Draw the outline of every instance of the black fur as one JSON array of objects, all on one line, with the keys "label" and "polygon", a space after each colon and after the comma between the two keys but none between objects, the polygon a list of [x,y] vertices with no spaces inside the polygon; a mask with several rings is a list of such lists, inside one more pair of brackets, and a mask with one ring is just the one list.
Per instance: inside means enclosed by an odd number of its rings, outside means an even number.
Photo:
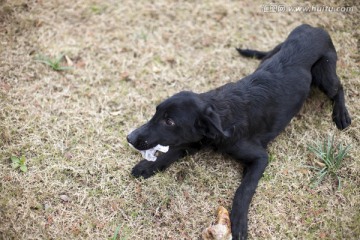
[{"label": "black fur", "polygon": [[261,63],[254,73],[237,82],[227,84],[209,92],[199,94],[191,92],[181,92],[167,99],[158,106],[155,114],[149,122],[128,135],[127,140],[139,150],[150,149],[158,144],[170,146],[170,150],[166,153],[159,156],[155,162],[144,160],[137,164],[132,171],[133,176],[147,178],[159,171],[165,170],[169,165],[185,155],[194,153],[205,147],[213,147],[227,154],[240,161],[244,166],[244,175],[241,184],[235,194],[231,214],[232,239],[247,239],[247,222],[249,205],[254,194],[258,183],[268,163],[267,145],[272,140],[282,131],[294,116],[298,113],[309,93],[311,85],[319,87],[333,102],[333,120],[339,129],[343,129],[349,126],[351,122],[345,103],[343,89],[336,74],[336,67],[337,55],[335,49],[328,33],[320,28],[314,28],[308,25],[301,25],[293,30],[284,42],[268,52],[263,52],[237,49],[242,55],[262,59]]},{"label": "black fur", "polygon": [[260,59],[264,58],[267,54],[267,52],[259,51],[255,50],[245,49],[236,48],[236,49],[242,56],[247,57],[251,57],[253,58]]}]

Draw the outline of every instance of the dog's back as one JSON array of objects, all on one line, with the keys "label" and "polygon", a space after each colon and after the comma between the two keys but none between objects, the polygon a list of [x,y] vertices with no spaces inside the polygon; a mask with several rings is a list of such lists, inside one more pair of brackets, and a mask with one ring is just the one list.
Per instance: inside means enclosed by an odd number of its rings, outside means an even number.
[{"label": "dog's back", "polygon": [[326,53],[329,51],[332,51],[336,53],[333,44],[329,35],[326,31],[320,28],[316,28],[306,24],[303,24],[294,29],[290,34],[284,43],[283,43],[279,52],[279,62],[284,66],[288,66],[292,67],[296,66],[310,70],[313,65]]},{"label": "dog's back", "polygon": [[[289,35],[287,39],[282,43],[277,46],[272,50],[268,52],[246,49],[235,48],[242,56],[254,58],[262,60],[262,63],[271,57],[273,62],[275,60],[274,56],[279,52],[279,62],[285,65],[294,65],[298,64],[303,66],[306,62],[310,67],[317,61],[325,51],[332,50],[336,55],[336,52],[330,36],[326,31],[321,28],[311,26],[307,24],[302,24],[294,29]],[[292,58],[295,54],[296,58]],[[259,67],[261,67],[261,63]]]}]

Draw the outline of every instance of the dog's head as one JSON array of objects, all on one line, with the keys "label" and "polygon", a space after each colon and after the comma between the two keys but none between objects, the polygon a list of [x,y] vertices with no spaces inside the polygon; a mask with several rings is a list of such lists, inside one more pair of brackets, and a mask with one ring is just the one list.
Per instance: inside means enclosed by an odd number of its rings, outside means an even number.
[{"label": "dog's head", "polygon": [[197,142],[204,138],[213,138],[227,136],[229,135],[222,129],[221,123],[221,119],[212,106],[201,99],[200,95],[192,92],[185,91],[174,95],[161,103],[156,108],[156,112],[149,122],[130,133],[127,137],[128,142],[134,146],[137,150],[146,150],[154,147],[159,144],[166,146],[174,147],[189,143]]}]

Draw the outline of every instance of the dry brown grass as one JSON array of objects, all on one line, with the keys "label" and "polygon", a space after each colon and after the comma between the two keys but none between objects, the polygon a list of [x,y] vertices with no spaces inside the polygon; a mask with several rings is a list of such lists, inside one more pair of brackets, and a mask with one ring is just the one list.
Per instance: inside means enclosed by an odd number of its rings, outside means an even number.
[{"label": "dry brown grass", "polygon": [[[338,71],[346,90],[346,99],[354,123],[344,132],[337,131],[331,120],[331,104],[319,91],[314,91],[300,113],[270,147],[271,162],[253,200],[250,213],[249,234],[254,239],[360,239],[360,161],[359,138],[360,134],[359,89],[360,85],[358,8],[351,13],[265,13],[261,11],[262,1],[241,2],[233,1],[175,1],[159,0],[152,3],[144,1],[85,0],[71,1],[41,1],[1,0],[0,5],[0,239],[110,239],[119,225],[119,239],[198,239],[202,230],[212,221],[218,204],[230,207],[234,192],[240,181],[241,166],[226,157],[213,153],[200,153],[176,163],[167,171],[145,181],[137,180],[129,175],[132,167],[141,157],[127,146],[125,136],[133,128],[143,123],[152,115],[155,104],[172,94],[185,89],[201,92],[240,78],[252,72],[259,62],[239,57],[233,47],[241,46],[267,50],[281,42],[293,28],[303,22],[324,27],[330,32],[339,54]],[[353,146],[341,172],[344,188],[336,192],[336,183],[328,179],[316,190],[308,188],[312,174],[303,167],[315,158],[306,149],[307,143],[323,140],[329,134],[335,134],[337,139]],[[70,57],[75,67],[72,71],[56,72],[34,60],[39,55],[55,57],[62,53]],[[11,168],[10,155],[25,155],[29,169],[25,174]],[[315,1],[319,5],[342,6],[347,2],[323,2]]]}]

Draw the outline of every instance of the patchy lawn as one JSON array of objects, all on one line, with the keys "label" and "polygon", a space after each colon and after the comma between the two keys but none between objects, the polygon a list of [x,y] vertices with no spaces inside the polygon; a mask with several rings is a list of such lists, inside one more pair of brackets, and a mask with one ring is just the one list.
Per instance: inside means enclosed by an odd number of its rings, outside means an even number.
[{"label": "patchy lawn", "polygon": [[[118,239],[199,239],[202,230],[213,221],[216,208],[220,205],[230,208],[234,192],[241,180],[241,166],[227,157],[214,153],[202,152],[177,162],[165,172],[146,180],[134,179],[130,174],[131,169],[140,159],[140,154],[128,147],[124,136],[152,116],[156,103],[181,90],[206,91],[230,81],[235,81],[253,72],[259,61],[239,57],[234,48],[239,46],[263,50],[267,50],[284,40],[292,29],[302,23],[324,27],[332,37],[339,56],[338,74],[344,85],[347,103],[353,122],[345,131],[339,132],[331,120],[331,104],[321,92],[314,90],[299,114],[269,148],[271,160],[252,202],[249,219],[249,237],[253,239],[360,239],[360,155],[359,142],[360,130],[359,93],[360,89],[359,20],[359,8],[347,1],[313,1],[304,5],[292,0],[286,6],[354,6],[353,12],[335,12],[266,12],[262,1],[181,1],[159,0],[152,3],[145,1],[86,0],[70,1],[43,1],[0,0],[0,239],[111,239],[119,228]],[[332,134],[337,140],[352,146],[340,172],[343,183],[342,189],[337,192],[337,181],[328,177],[315,190],[308,187],[314,174],[304,166],[314,163],[315,156],[307,150],[308,144],[325,139]],[[11,156],[24,157],[27,171],[12,168]],[[72,69],[57,69],[44,61],[67,67]]]}]

